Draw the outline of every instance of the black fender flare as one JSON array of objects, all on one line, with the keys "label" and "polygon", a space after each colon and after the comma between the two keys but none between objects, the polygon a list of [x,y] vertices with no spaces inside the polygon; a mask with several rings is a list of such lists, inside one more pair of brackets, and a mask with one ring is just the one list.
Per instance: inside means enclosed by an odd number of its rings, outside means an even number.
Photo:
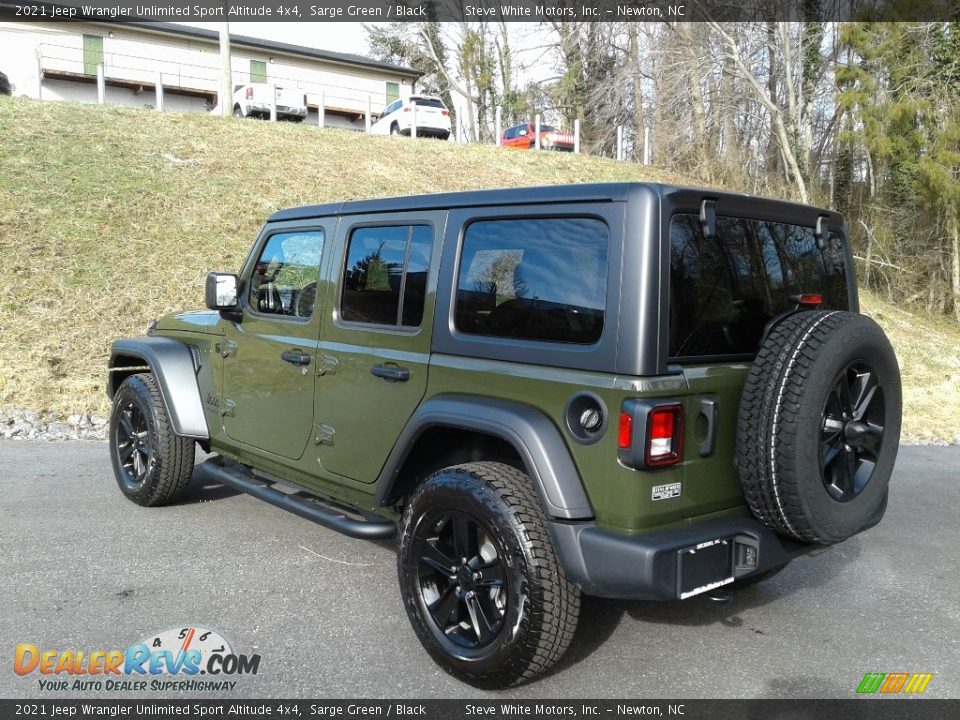
[{"label": "black fender flare", "polygon": [[136,358],[149,367],[155,377],[174,431],[179,436],[203,440],[210,439],[197,379],[197,364],[193,354],[188,346],[172,338],[146,336],[116,340],[112,345],[109,366],[110,370],[107,385],[107,396],[112,399],[121,382],[123,368],[130,366],[129,358]]},{"label": "black fender flare", "polygon": [[571,520],[591,519],[594,515],[579,474],[559,430],[545,414],[530,406],[510,401],[451,394],[432,397],[420,404],[402,432],[377,480],[375,500],[377,507],[386,505],[406,459],[421,434],[432,427],[440,426],[484,433],[504,440],[516,449],[535,483],[545,513],[549,517]]}]

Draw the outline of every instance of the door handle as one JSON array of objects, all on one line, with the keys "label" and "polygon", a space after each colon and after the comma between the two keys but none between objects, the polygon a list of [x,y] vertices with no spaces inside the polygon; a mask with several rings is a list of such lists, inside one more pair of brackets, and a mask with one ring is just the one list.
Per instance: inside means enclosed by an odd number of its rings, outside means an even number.
[{"label": "door handle", "polygon": [[699,414],[705,417],[707,424],[707,428],[706,435],[703,441],[699,443],[698,451],[701,457],[707,457],[713,455],[716,445],[716,439],[718,408],[717,400],[710,398],[700,398],[700,405]]},{"label": "door handle", "polygon": [[371,373],[375,376],[385,379],[390,382],[404,382],[410,379],[410,371],[406,368],[388,365],[376,364],[371,369]]},{"label": "door handle", "polygon": [[310,355],[301,352],[297,350],[288,350],[281,353],[281,358],[285,361],[297,366],[305,366],[310,364],[311,360]]}]

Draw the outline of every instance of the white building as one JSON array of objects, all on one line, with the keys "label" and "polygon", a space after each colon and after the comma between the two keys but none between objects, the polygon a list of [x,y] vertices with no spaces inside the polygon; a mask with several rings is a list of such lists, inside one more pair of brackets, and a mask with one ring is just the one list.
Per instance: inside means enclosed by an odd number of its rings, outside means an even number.
[{"label": "white building", "polygon": [[[203,112],[216,106],[221,74],[217,32],[167,23],[130,22],[0,23],[0,71],[6,73],[14,87],[14,95],[49,100],[97,102],[97,65],[104,65],[106,102],[135,107],[154,108],[157,82],[162,84],[164,110]],[[309,111],[307,122],[317,123],[320,100],[325,108],[325,125],[363,130],[368,103],[374,116],[394,99],[411,96],[421,72],[363,57],[235,35],[231,37],[233,83],[266,82],[304,90]]]}]

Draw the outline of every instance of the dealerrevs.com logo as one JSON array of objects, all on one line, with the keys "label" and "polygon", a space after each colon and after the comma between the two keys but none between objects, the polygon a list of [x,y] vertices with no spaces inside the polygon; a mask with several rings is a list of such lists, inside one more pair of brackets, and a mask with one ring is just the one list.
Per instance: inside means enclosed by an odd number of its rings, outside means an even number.
[{"label": "dealerrevs.com logo", "polygon": [[257,674],[261,658],[259,654],[248,655],[235,653],[231,643],[217,631],[197,626],[172,628],[153,634],[123,650],[77,650],[43,649],[36,644],[22,643],[17,645],[14,652],[14,672],[21,676],[36,676],[41,691],[143,691],[150,690],[173,691],[232,691],[238,682],[231,677]]}]

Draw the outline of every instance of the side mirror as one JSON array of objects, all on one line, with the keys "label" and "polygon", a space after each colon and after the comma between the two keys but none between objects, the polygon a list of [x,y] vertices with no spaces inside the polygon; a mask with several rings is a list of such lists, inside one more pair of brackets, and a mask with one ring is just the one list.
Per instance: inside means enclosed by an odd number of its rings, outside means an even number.
[{"label": "side mirror", "polygon": [[237,284],[238,280],[236,274],[216,272],[209,272],[206,279],[205,292],[205,302],[208,309],[221,311],[234,309],[238,306]]}]

